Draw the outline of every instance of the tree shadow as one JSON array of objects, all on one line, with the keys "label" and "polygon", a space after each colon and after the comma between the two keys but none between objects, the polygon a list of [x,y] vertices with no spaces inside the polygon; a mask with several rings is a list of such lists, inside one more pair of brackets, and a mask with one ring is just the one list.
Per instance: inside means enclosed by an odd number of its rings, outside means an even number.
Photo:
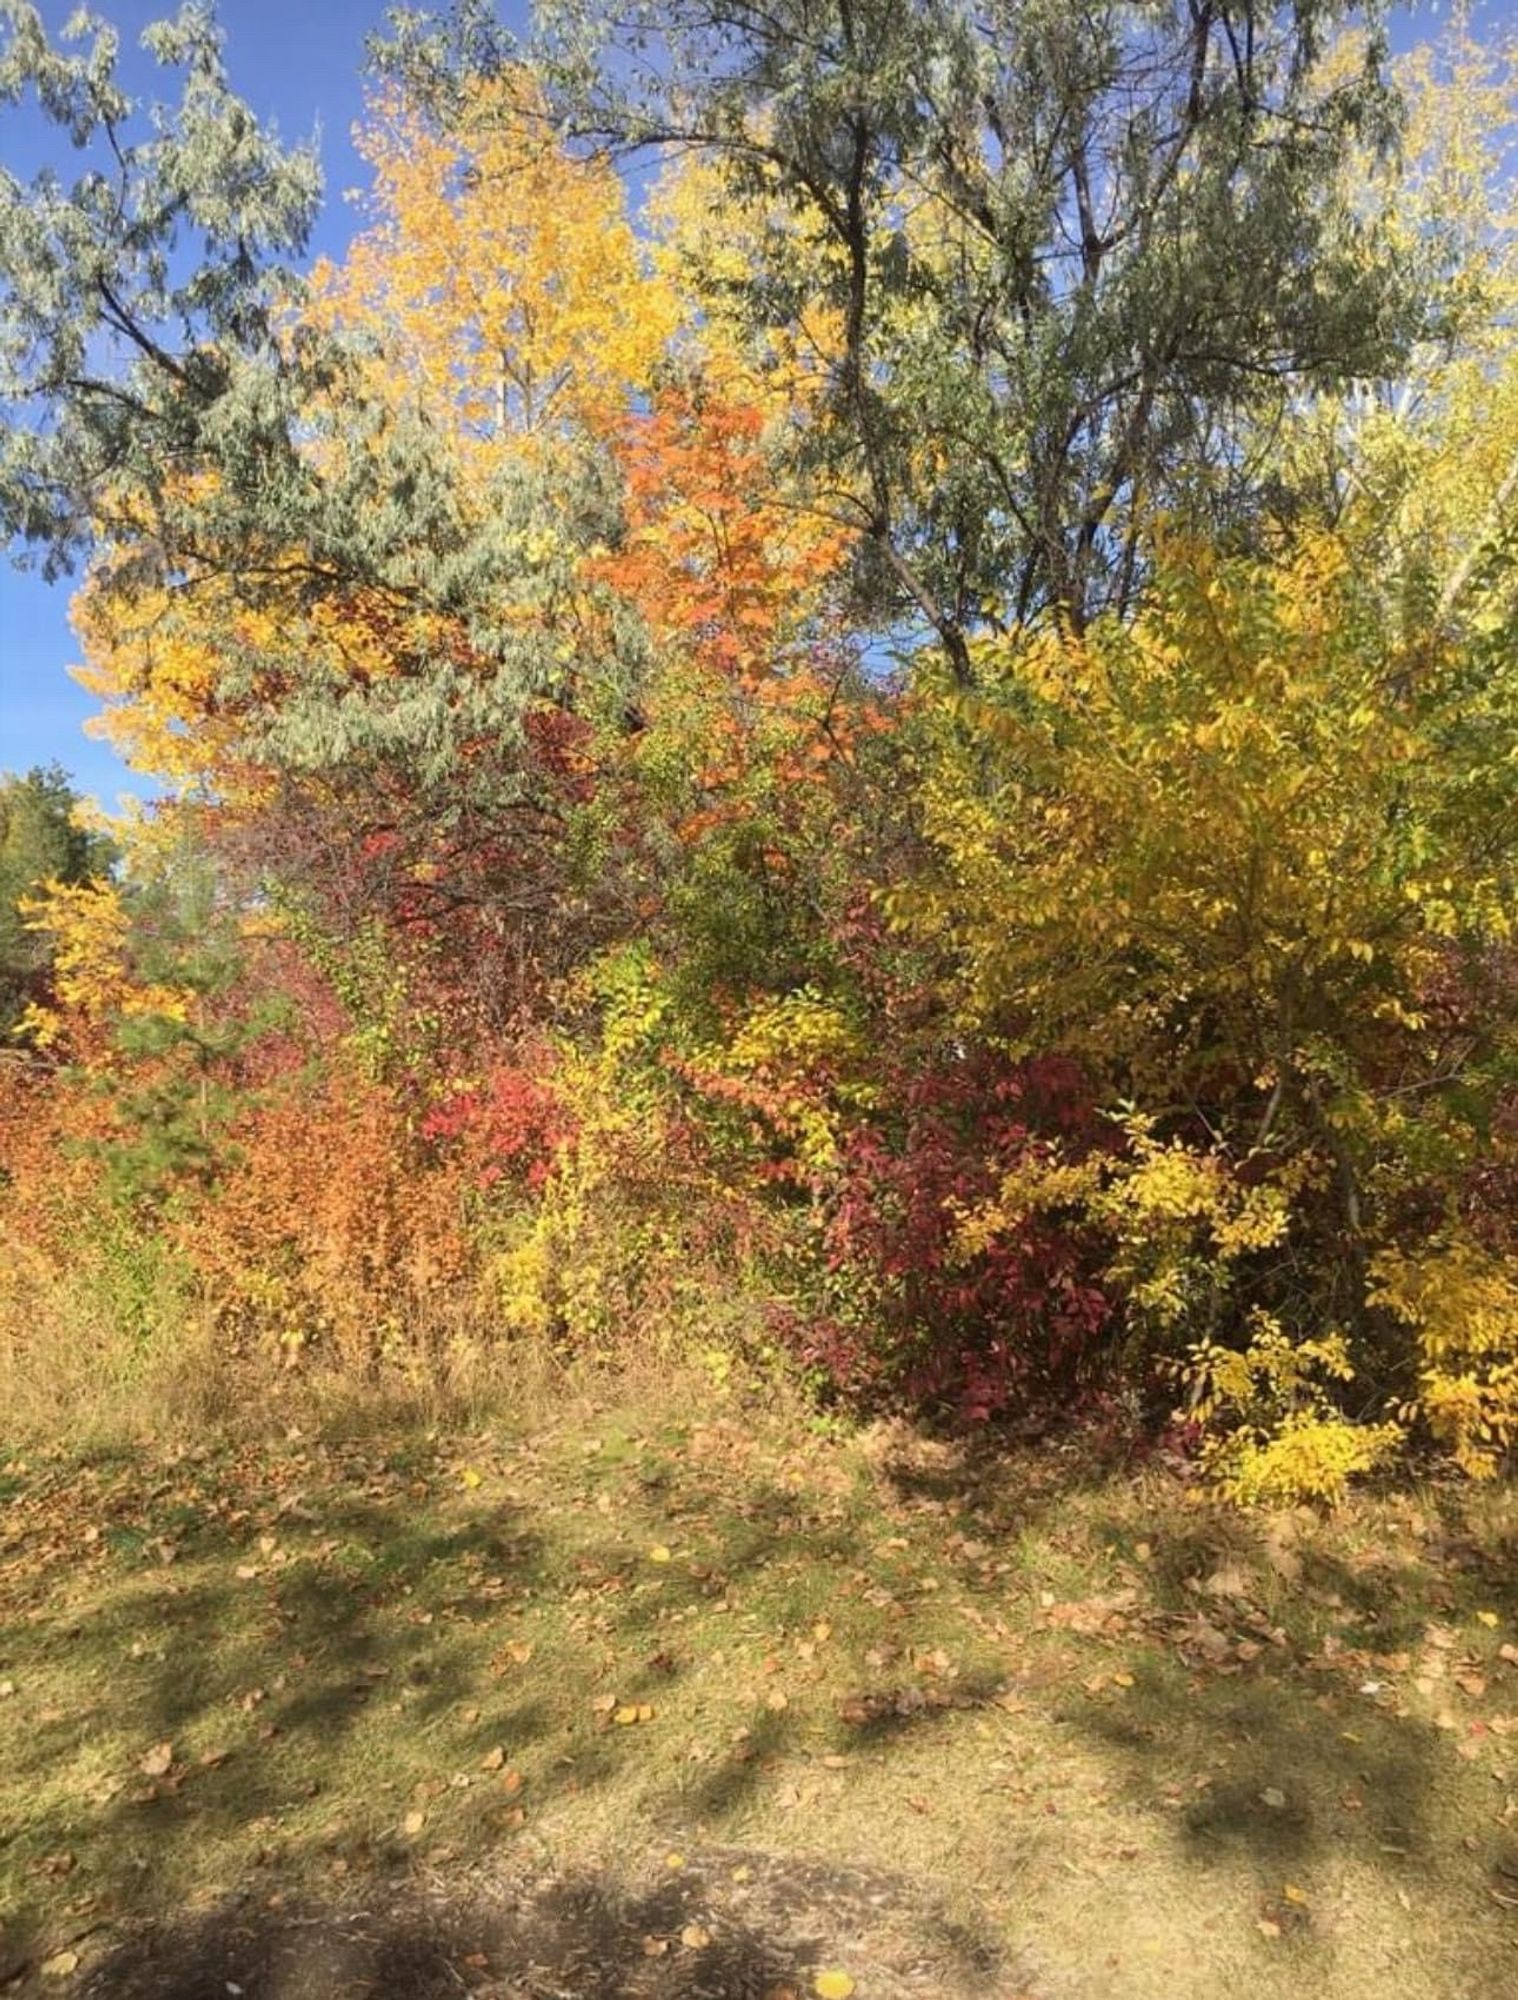
[{"label": "tree shadow", "polygon": [[571,1994],[575,2000],[758,2000],[777,1992],[809,1990],[817,1968],[845,1953],[856,1977],[899,1994],[952,1995],[961,2000],[990,1992],[1008,1968],[991,1938],[942,1919],[926,1904],[909,1961],[881,1918],[882,1906],[896,1915],[920,1902],[915,1886],[894,1878],[811,1866],[785,1866],[762,1854],[735,1868],[743,1850],[722,1850],[673,1879],[584,1872],[439,1893],[402,1880],[372,1886],[362,1903],[306,1900],[271,1909],[252,1892],[230,1897],[211,1911],[145,1928],[94,1966],[79,1986],[80,2000],[222,2000],[242,1992],[263,2000],[443,2000],[467,1991],[485,2000]]},{"label": "tree shadow", "polygon": [[[375,1704],[404,1707],[410,1726],[456,1711],[476,1689],[480,1660],[430,1608],[409,1646],[395,1629],[395,1609],[434,1572],[447,1576],[468,1548],[487,1547],[494,1566],[520,1588],[543,1577],[548,1545],[516,1509],[501,1508],[491,1522],[454,1526],[413,1520],[360,1494],[324,1497],[322,1561],[234,1565],[226,1534],[216,1523],[177,1565],[155,1562],[147,1535],[106,1545],[87,1613],[35,1619],[5,1650],[25,1681],[66,1689],[78,1707],[45,1709],[8,1758],[10,1899],[1,1928],[0,1968],[25,1964],[60,1935],[89,1930],[95,1908],[120,1919],[163,1906],[160,1879],[220,1846],[242,1860],[261,1847],[269,1865],[310,1859],[308,1836],[286,1841],[283,1824],[326,1794]],[[514,1757],[548,1731],[546,1705],[505,1690],[479,1709],[479,1749],[495,1743]],[[126,1758],[102,1740],[107,1729],[136,1743]],[[61,1767],[81,1774],[66,1790],[55,1782]],[[460,1594],[443,1591],[447,1611],[457,1612]]]},{"label": "tree shadow", "polygon": [[[255,1867],[259,1888],[157,1935],[170,1963],[182,1937],[181,1990],[196,1993],[195,1952],[223,1967],[216,1939],[252,1927],[275,1978],[306,1992],[285,1964],[300,1934],[268,1901],[342,1878],[407,1905],[397,1925],[331,1931],[330,1992],[398,1990],[381,1964],[412,1965],[422,1993],[436,1952],[399,1884],[437,1837],[456,1836],[444,1869],[485,1857],[510,1859],[523,1809],[500,1783],[522,1765],[531,1825],[555,1796],[606,1789],[644,1758],[642,1734],[592,1706],[597,1656],[614,1657],[617,1699],[666,1711],[697,1655],[682,1643],[683,1622],[753,1593],[768,1620],[806,1624],[828,1603],[839,1567],[860,1555],[851,1511],[757,1476],[734,1486],[675,1461],[643,1485],[656,1511],[634,1540],[604,1530],[590,1488],[518,1501],[406,1507],[404,1481],[428,1467],[410,1457],[381,1475],[328,1478],[306,1509],[295,1486],[282,1498],[229,1471],[233,1509],[188,1501],[172,1479],[130,1490],[134,1462],[122,1460],[123,1485],[92,1495],[91,1509],[120,1532],[92,1549],[93,1569],[77,1615],[39,1588],[38,1619],[22,1644],[23,1679],[88,1691],[78,1711],[56,1715],[23,1741],[6,1777],[18,1805],[9,1857],[13,1890],[0,1965],[35,1962],[78,1936],[151,1917],[189,1884],[210,1895]],[[761,1775],[796,1746],[797,1718],[760,1709],[744,1746],[649,1800],[685,1828],[732,1819]],[[558,1618],[576,1600],[595,1637],[564,1672],[555,1653],[491,1677],[484,1659],[551,1598]],[[434,1737],[433,1776],[407,1791],[387,1731]],[[932,1721],[885,1704],[854,1743]],[[681,1560],[654,1564],[642,1539],[677,1521]],[[692,1992],[733,1992],[720,1940]],[[180,1992],[123,1958],[123,1992]],[[744,1977],[765,1963],[761,1937],[738,1938]],[[66,1790],[51,1781],[67,1767],[85,1775]],[[205,1988],[224,2000],[232,1970]]]},{"label": "tree shadow", "polygon": [[[1355,1562],[1313,1544],[1297,1552],[1289,1584],[1258,1585],[1270,1608],[1263,1613],[1244,1588],[1229,1586],[1234,1557],[1260,1553],[1259,1526],[1237,1519],[1168,1529],[1147,1570],[1151,1643],[1123,1649],[1128,1685],[1070,1701],[1059,1712],[1106,1762],[1125,1805],[1170,1833],[1170,1851],[1199,1871],[1225,1871],[1255,1886],[1263,1919],[1292,1929],[1304,1951],[1315,1948],[1310,1904],[1314,1885],[1353,1869],[1410,1909],[1409,1892],[1469,1912],[1452,1948],[1468,1965],[1473,1995],[1491,1975],[1494,1927],[1502,1921],[1486,1893],[1493,1874],[1518,1847],[1490,1809],[1491,1775],[1457,1753],[1475,1717],[1468,1708],[1433,1719],[1413,1687],[1432,1657],[1453,1708],[1461,1699],[1438,1653],[1459,1667],[1458,1621],[1469,1634],[1477,1601],[1512,1606],[1512,1588],[1458,1587],[1431,1611],[1426,1577],[1412,1585],[1393,1558],[1371,1551]],[[1116,1535],[1120,1524],[1098,1524],[1098,1536]]]},{"label": "tree shadow", "polygon": [[[1354,1560],[1304,1539],[1285,1603],[1263,1611],[1218,1586],[1215,1571],[1259,1561],[1258,1528],[1173,1508],[1141,1560],[1131,1556],[1137,1524],[1100,1469],[894,1435],[864,1477],[795,1453],[768,1465],[682,1447],[679,1438],[551,1463],[482,1495],[438,1451],[315,1471],[308,1509],[297,1477],[237,1467],[204,1499],[124,1463],[124,1485],[92,1494],[88,1515],[106,1522],[73,1609],[62,1543],[22,1578],[26,1616],[0,1638],[0,1677],[79,1690],[78,1712],[38,1716],[7,1754],[11,1821],[0,1859],[14,1886],[8,1965],[150,1920],[191,1889],[208,1907],[124,1943],[91,1977],[100,1996],[290,1995],[460,1992],[733,1996],[795,1981],[829,1922],[794,1862],[759,1909],[710,1895],[719,1925],[680,1899],[690,1885],[560,1876],[515,1899],[478,1881],[520,1868],[538,1830],[637,1816],[679,1840],[732,1838],[772,1776],[788,1792],[845,1786],[819,1767],[972,1754],[1015,1668],[1040,1730],[1074,1728],[1126,1810],[1151,1817],[1188,1868],[1225,1870],[1273,1897],[1331,1857],[1349,1857],[1391,1885],[1430,1871],[1453,1908],[1514,1845],[1470,1799],[1484,1776],[1454,1763],[1450,1736],[1392,1705],[1398,1676],[1373,1657],[1418,1653],[1429,1617],[1518,1612],[1514,1551],[1431,1506],[1439,1548],[1414,1592],[1373,1548]],[[1129,1627],[1089,1657],[1112,1671],[1080,1681],[1079,1630],[1040,1624],[1062,1573],[1073,1595],[1123,1577]],[[972,1994],[992,1947],[925,1912],[919,1933],[954,1970],[945,1991]],[[605,1963],[576,1986],[569,1932],[600,1938]],[[1198,1618],[1230,1648],[1225,1664],[1195,1655]],[[303,1937],[323,1978],[302,1972]],[[827,1905],[844,1873],[824,1868]]]}]

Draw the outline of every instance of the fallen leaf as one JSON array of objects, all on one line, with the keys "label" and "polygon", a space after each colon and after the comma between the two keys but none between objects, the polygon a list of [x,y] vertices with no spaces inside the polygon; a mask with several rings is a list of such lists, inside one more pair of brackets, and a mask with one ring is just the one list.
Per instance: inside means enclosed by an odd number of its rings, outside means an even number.
[{"label": "fallen leaf", "polygon": [[677,1851],[671,1851],[666,1855],[665,1864],[668,1869],[677,1871],[683,1869],[685,1865],[685,1856]]},{"label": "fallen leaf", "polygon": [[1499,1615],[1490,1610],[1479,1610],[1476,1614],[1477,1620],[1488,1629],[1494,1629],[1500,1624]]},{"label": "fallen leaf", "polygon": [[505,1755],[504,1749],[499,1745],[495,1745],[480,1758],[480,1769],[490,1772],[499,1771],[504,1767]]},{"label": "fallen leaf", "polygon": [[649,1549],[648,1558],[651,1562],[658,1564],[668,1564],[672,1559],[671,1550],[664,1544],[656,1544]]},{"label": "fallen leaf", "polygon": [[1276,1810],[1284,1809],[1287,1802],[1285,1794],[1277,1787],[1267,1787],[1259,1795],[1260,1802],[1270,1808]]},{"label": "fallen leaf", "polygon": [[688,1948],[695,1950],[703,1949],[712,1942],[712,1933],[698,1923],[693,1923],[684,1927],[680,1934],[681,1943]]},{"label": "fallen leaf", "polygon": [[780,1712],[788,1708],[788,1698],[784,1691],[779,1689],[772,1689],[766,1697],[766,1707],[775,1712]]},{"label": "fallen leaf", "polygon": [[1193,1650],[1202,1663],[1218,1666],[1230,1659],[1233,1651],[1233,1643],[1225,1632],[1201,1614],[1196,1614],[1183,1636],[1185,1646]]},{"label": "fallen leaf", "polygon": [[45,1977],[62,1978],[70,1976],[78,1969],[80,1962],[79,1954],[71,1950],[64,1950],[44,1961],[39,1969]]},{"label": "fallen leaf", "polygon": [[159,1777],[168,1773],[173,1763],[173,1744],[166,1740],[156,1745],[139,1760],[139,1769],[145,1775],[151,1777]]},{"label": "fallen leaf", "polygon": [[823,1970],[816,1975],[814,1981],[814,1992],[818,2000],[848,2000],[855,1990],[855,1982],[851,1976],[840,1970]]},{"label": "fallen leaf", "polygon": [[1248,1599],[1253,1581],[1248,1574],[1237,1566],[1224,1564],[1203,1580],[1202,1588],[1207,1594],[1217,1598]]},{"label": "fallen leaf", "polygon": [[422,1831],[426,1823],[426,1815],[419,1811],[412,1811],[406,1815],[402,1823],[402,1829],[409,1836],[415,1836]]},{"label": "fallen leaf", "polygon": [[1307,1907],[1309,1900],[1306,1892],[1297,1885],[1288,1882],[1283,1889],[1283,1895],[1286,1902],[1299,1907]]}]

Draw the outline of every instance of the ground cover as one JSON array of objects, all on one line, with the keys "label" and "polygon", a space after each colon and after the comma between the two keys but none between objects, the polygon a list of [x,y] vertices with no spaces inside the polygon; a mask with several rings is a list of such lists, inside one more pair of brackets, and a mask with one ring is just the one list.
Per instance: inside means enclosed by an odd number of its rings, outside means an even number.
[{"label": "ground cover", "polygon": [[14,1450],[0,1471],[0,1985],[14,1994],[206,1995],[774,1996],[1214,1996],[1246,1981],[1257,1995],[1497,1997],[1518,1987],[1518,1515],[1508,1492],[1444,1487],[1361,1501],[1332,1519],[1216,1511],[1160,1465],[1090,1468],[1089,1452],[976,1453],[885,1428],[847,1435],[668,1392],[571,1406],[467,1435],[397,1424],[104,1450]]}]

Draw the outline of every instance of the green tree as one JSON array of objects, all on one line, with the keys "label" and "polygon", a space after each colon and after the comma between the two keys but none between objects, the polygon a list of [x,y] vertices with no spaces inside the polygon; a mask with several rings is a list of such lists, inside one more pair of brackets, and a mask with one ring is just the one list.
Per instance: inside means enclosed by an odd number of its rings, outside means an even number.
[{"label": "green tree", "polygon": [[172,114],[150,120],[118,84],[116,30],[83,9],[71,18],[58,47],[49,42],[39,10],[27,0],[0,0],[0,106],[33,95],[43,117],[66,133],[80,164],[72,184],[46,168],[29,182],[0,169],[0,527],[41,550],[55,573],[102,538],[173,534],[185,481],[214,457],[243,498],[288,478],[287,358],[281,351],[278,321],[320,197],[320,176],[310,148],[281,148],[229,89],[211,9],[195,4],[144,31],[143,46],[162,67],[183,71],[181,101]]},{"label": "green tree", "polygon": [[[929,632],[967,680],[974,632],[1057,609],[1079,628],[1101,608],[1128,605],[1142,582],[1145,521],[1182,505],[1220,530],[1249,519],[1270,457],[1270,420],[1306,391],[1392,369],[1419,314],[1379,240],[1373,206],[1343,200],[1338,173],[1352,146],[1388,147],[1398,116],[1374,35],[1353,65],[1324,63],[1337,0],[1300,0],[1285,9],[1243,0],[879,0],[651,0],[610,11],[589,0],[544,0],[535,52],[573,129],[590,145],[696,151],[718,166],[725,209],[757,252],[746,275],[721,274],[723,308],[738,294],[759,355],[776,330],[814,341],[819,305],[833,320],[829,392],[798,442],[830,475],[839,513],[863,530],[864,579],[879,616]],[[386,60],[441,101],[514,53],[480,4],[464,4],[446,35],[422,17],[405,23]]]},{"label": "green tree", "polygon": [[28,1004],[39,997],[52,958],[48,937],[27,925],[22,906],[47,882],[82,883],[106,874],[114,854],[109,839],[78,827],[73,816],[80,799],[63,770],[56,764],[20,775],[0,774],[0,1041],[9,1037]]}]

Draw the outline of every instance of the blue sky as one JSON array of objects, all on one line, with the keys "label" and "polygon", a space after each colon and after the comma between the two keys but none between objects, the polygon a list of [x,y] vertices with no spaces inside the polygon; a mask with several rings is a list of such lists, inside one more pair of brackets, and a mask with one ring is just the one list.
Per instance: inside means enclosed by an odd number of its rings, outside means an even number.
[{"label": "blue sky", "polygon": [[[286,140],[318,135],[328,195],[312,246],[314,253],[340,254],[352,232],[356,214],[342,192],[365,182],[366,174],[351,146],[351,127],[363,108],[362,56],[365,34],[383,26],[386,0],[222,0],[218,12],[226,37],[231,82],[261,119],[273,119]],[[96,703],[67,674],[78,650],[67,619],[68,582],[50,588],[36,575],[16,571],[0,560],[0,769],[20,770],[56,760],[72,773],[81,789],[110,805],[123,793],[151,795],[154,784],[128,770],[108,747],[83,732]],[[0,129],[6,166],[25,177],[46,161],[66,176],[70,172],[69,146],[27,106],[5,113]],[[97,8],[120,29],[128,85],[150,97],[158,93],[154,67],[139,56],[127,61],[145,24],[173,11],[176,0],[97,0]],[[1432,31],[1447,8],[1427,0],[1399,10],[1396,40],[1402,46]],[[1518,0],[1486,0],[1472,10],[1480,32],[1518,31]],[[55,32],[73,11],[75,0],[43,0],[43,17]],[[509,19],[520,12],[517,0],[506,0],[500,11]]]}]

